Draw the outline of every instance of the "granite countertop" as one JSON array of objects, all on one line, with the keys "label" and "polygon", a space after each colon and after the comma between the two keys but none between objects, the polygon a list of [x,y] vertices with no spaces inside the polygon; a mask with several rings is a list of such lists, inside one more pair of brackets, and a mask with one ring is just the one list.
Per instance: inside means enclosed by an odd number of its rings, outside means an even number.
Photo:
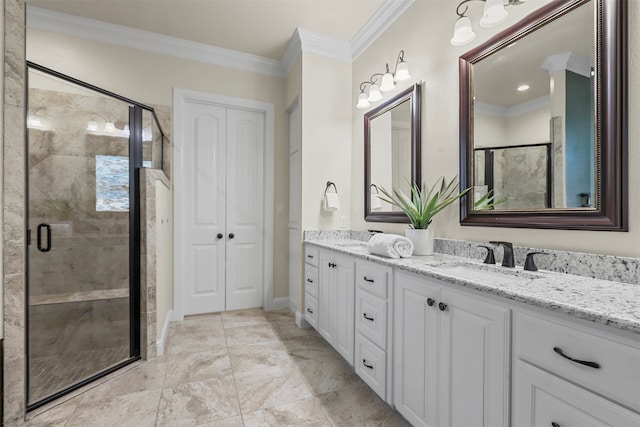
[{"label": "granite countertop", "polygon": [[526,271],[520,266],[513,269],[484,264],[479,260],[437,253],[431,256],[415,256],[410,258],[392,259],[370,254],[366,249],[366,242],[361,240],[341,239],[321,239],[317,240],[305,240],[305,243],[332,250],[404,271],[426,275],[450,283],[545,309],[563,313],[597,323],[640,334],[640,286],[631,284],[542,270],[534,272]]}]

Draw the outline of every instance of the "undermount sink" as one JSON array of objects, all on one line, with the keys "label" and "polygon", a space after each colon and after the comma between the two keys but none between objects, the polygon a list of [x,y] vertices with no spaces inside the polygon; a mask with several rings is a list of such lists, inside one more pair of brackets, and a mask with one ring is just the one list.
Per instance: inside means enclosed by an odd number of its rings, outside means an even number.
[{"label": "undermount sink", "polygon": [[440,267],[449,274],[456,276],[460,276],[464,278],[496,280],[512,280],[525,281],[542,278],[542,276],[536,273],[515,268],[515,269],[486,264],[458,263],[447,264]]}]

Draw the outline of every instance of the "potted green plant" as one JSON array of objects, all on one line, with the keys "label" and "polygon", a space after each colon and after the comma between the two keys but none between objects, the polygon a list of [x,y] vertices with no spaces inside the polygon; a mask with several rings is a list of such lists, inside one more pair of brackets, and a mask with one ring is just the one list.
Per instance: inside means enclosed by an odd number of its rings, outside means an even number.
[{"label": "potted green plant", "polygon": [[[406,231],[406,236],[414,243],[414,255],[433,255],[433,230],[429,226],[436,215],[452,203],[465,195],[470,191],[471,187],[458,192],[458,181],[457,176],[447,183],[444,176],[439,178],[431,188],[427,187],[424,183],[420,186],[416,183],[410,184],[411,194],[406,196],[401,190],[393,188],[391,193],[380,186],[381,195],[377,195],[380,199],[399,208],[406,214],[410,221],[410,226]],[[506,198],[494,202],[493,192],[489,192],[474,203],[475,209],[490,209],[497,204],[504,202]]]}]

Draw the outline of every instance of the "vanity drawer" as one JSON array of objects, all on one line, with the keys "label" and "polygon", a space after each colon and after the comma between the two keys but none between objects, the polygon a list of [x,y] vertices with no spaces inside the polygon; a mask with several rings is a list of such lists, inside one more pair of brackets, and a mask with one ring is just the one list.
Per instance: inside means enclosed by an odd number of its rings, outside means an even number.
[{"label": "vanity drawer", "polygon": [[386,399],[386,353],[383,351],[360,334],[356,334],[355,347],[355,370],[359,377],[366,383],[384,400]]},{"label": "vanity drawer", "polygon": [[305,291],[309,294],[317,298],[319,297],[318,290],[318,268],[310,265],[305,265]]},{"label": "vanity drawer", "polygon": [[[517,312],[515,319],[515,351],[516,357],[531,363],[603,395],[608,395],[616,401],[640,410],[640,348],[632,346],[605,336],[597,331],[555,320]],[[594,363],[598,365],[587,366]]]},{"label": "vanity drawer", "polygon": [[318,267],[319,253],[319,249],[315,247],[311,247],[310,245],[305,245],[305,262],[313,266]]},{"label": "vanity drawer", "polygon": [[383,299],[387,299],[387,290],[391,275],[392,269],[388,267],[381,266],[374,263],[363,261],[358,261],[356,264],[356,284],[359,288],[377,296]]},{"label": "vanity drawer", "polygon": [[515,369],[514,425],[521,427],[558,426],[640,426],[640,415],[620,406],[614,404],[599,396],[558,377],[519,360]]},{"label": "vanity drawer", "polygon": [[375,344],[381,348],[386,349],[387,302],[358,288],[356,291],[356,325],[357,331],[365,336]]},{"label": "vanity drawer", "polygon": [[314,329],[318,330],[318,299],[314,297],[308,293],[305,293],[305,311],[304,318]]}]

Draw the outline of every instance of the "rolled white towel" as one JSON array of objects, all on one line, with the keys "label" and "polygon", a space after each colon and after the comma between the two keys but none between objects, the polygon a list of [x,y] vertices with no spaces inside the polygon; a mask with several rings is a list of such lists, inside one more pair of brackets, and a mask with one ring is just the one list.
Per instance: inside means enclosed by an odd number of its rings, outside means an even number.
[{"label": "rolled white towel", "polygon": [[367,251],[373,254],[396,259],[402,257],[410,257],[413,252],[413,243],[405,237],[399,235],[379,233],[372,236],[367,245]]}]

